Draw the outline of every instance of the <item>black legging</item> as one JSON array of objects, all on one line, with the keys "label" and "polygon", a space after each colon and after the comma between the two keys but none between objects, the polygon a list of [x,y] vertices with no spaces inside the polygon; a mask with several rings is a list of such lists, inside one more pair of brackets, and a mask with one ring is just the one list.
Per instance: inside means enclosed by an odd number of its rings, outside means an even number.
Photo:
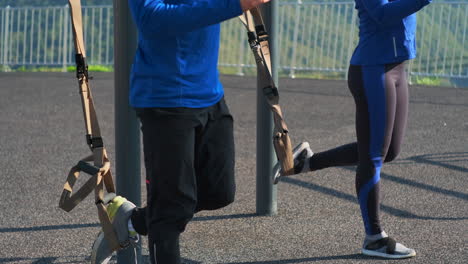
[{"label": "black legging", "polygon": [[348,85],[356,103],[356,124],[357,142],[352,143],[315,154],[310,161],[311,170],[317,170],[329,167],[357,165],[356,178],[356,190],[364,223],[366,234],[371,235],[382,232],[379,220],[379,197],[380,171],[383,162],[393,161],[399,153],[406,127],[408,108],[408,88],[406,74],[406,62],[392,64],[367,66],[350,65],[348,76]]}]

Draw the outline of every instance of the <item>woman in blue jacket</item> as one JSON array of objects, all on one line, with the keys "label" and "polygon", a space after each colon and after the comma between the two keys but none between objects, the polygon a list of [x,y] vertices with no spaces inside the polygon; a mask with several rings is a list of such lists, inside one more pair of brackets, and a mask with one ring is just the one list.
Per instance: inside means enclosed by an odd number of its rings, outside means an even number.
[{"label": "woman in blue jacket", "polygon": [[431,2],[431,0],[355,0],[359,18],[359,42],[351,58],[348,76],[348,85],[356,103],[356,126],[357,142],[348,144],[313,155],[308,145],[302,145],[295,149],[295,173],[318,170],[335,166],[357,165],[356,178],[356,190],[366,233],[362,250],[363,254],[388,258],[406,258],[415,256],[415,251],[404,246],[388,236],[381,227],[379,213],[379,205],[380,171],[383,163],[391,161],[399,154],[406,126],[408,106],[407,61],[416,57],[415,35],[416,25],[416,12]]}]

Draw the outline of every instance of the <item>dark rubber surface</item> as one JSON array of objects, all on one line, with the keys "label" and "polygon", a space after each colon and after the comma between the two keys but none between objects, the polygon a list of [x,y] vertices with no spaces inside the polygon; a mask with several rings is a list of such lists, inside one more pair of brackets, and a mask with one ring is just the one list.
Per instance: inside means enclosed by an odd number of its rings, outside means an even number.
[{"label": "dark rubber surface", "polygon": [[[87,263],[93,241],[98,232],[97,212],[91,195],[68,214],[57,207],[68,170],[90,152],[86,147],[83,117],[77,82],[73,73],[0,73],[0,263]],[[276,264],[303,263],[376,263],[375,259],[360,254],[364,231],[354,190],[354,169],[346,167],[329,169],[283,179],[278,186],[278,214],[271,217],[255,215],[255,172],[256,80],[252,77],[221,76],[226,89],[226,99],[235,121],[237,195],[235,203],[222,210],[198,214],[182,236],[181,251],[187,263]],[[387,233],[398,241],[416,250],[417,257],[400,262],[409,263],[465,263],[468,258],[467,238],[468,228],[468,90],[440,87],[411,86],[409,123],[401,154],[397,160],[382,168],[382,224]],[[294,145],[307,140],[316,152],[351,141],[355,138],[353,101],[344,81],[333,81],[294,79],[281,79],[279,84],[282,108]],[[113,75],[109,73],[94,74],[91,84],[104,139],[112,163],[114,155]],[[378,263],[396,263],[379,259]],[[147,258],[145,241],[143,255]]]}]

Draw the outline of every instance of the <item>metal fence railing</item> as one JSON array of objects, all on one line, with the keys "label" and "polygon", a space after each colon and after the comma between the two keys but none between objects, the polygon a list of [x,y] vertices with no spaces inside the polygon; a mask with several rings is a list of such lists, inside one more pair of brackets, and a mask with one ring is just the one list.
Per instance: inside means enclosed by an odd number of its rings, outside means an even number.
[{"label": "metal fence railing", "polygon": [[[349,60],[358,39],[357,16],[353,2],[310,3],[299,0],[295,2],[281,2],[279,12],[279,57],[278,68],[293,78],[297,73],[330,72],[344,73],[347,69]],[[0,62],[4,69],[26,65],[67,67],[74,64],[74,59],[68,6],[50,7],[0,8]],[[468,79],[468,39],[467,34],[468,12],[468,1],[455,2],[435,2],[418,13],[418,29],[417,34],[418,56],[411,64],[411,75]],[[83,19],[89,64],[113,65],[113,17],[112,6],[83,6]],[[240,74],[254,67],[255,63],[247,45],[245,30],[236,19],[222,23],[221,48],[219,62],[220,67],[227,67]]]},{"label": "metal fence railing", "polygon": [[[68,5],[60,7],[48,7],[0,8],[0,61],[3,66],[28,66],[32,65],[43,66],[63,66],[74,65],[74,51],[69,11]],[[94,7],[83,7],[83,15],[84,37],[87,48],[88,64],[113,65],[113,11],[111,6],[96,6]]]}]

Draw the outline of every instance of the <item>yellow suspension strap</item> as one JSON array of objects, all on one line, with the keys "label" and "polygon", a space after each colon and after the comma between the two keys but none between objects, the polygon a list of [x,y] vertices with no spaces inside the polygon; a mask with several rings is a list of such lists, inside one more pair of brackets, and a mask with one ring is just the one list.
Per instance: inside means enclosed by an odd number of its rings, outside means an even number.
[{"label": "yellow suspension strap", "polygon": [[[121,248],[126,245],[120,245],[107,213],[104,200],[108,200],[115,196],[115,189],[113,180],[110,169],[110,163],[102,139],[88,80],[88,67],[86,61],[86,57],[83,38],[82,17],[81,5],[80,0],[69,0],[73,30],[74,41],[76,53],[76,60],[77,74],[86,130],[86,141],[92,153],[92,154],[80,160],[69,172],[59,203],[59,207],[68,212],[74,208],[86,197],[94,190],[95,192],[95,201],[98,211],[99,218],[104,234],[112,249],[116,250]],[[73,191],[73,186],[78,179],[82,171],[91,176],[77,191]],[[108,194],[104,197],[104,185]]]},{"label": "yellow suspension strap", "polygon": [[294,174],[294,166],[291,141],[289,135],[287,126],[284,120],[279,102],[279,93],[272,76],[271,69],[270,49],[268,41],[269,39],[259,8],[255,8],[239,16],[247,31],[249,45],[254,55],[257,68],[257,77],[259,81],[259,86],[268,103],[273,114],[274,126],[273,145],[282,170],[282,175],[290,175]]}]

